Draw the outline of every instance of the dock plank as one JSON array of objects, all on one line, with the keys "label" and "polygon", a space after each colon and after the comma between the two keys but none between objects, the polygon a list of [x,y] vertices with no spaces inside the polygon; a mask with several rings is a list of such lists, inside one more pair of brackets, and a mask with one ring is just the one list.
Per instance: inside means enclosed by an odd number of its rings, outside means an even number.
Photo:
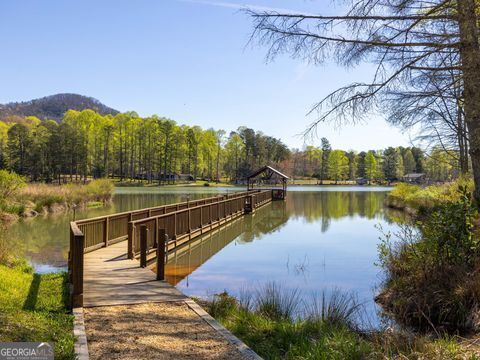
[{"label": "dock plank", "polygon": [[140,268],[138,260],[132,260],[127,258],[127,242],[123,241],[113,245],[85,254],[84,279],[84,307],[89,307],[137,304],[149,302],[183,301],[188,298],[171,285],[164,281],[157,281],[153,272],[147,268]]}]

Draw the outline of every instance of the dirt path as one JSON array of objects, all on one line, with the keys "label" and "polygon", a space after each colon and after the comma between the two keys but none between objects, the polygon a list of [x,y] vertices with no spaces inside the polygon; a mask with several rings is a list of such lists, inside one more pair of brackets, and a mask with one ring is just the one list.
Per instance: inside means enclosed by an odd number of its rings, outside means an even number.
[{"label": "dirt path", "polygon": [[156,359],[245,359],[241,353],[183,302],[165,302],[163,303],[151,303],[132,305],[106,306],[85,308],[84,312],[90,359],[118,359],[127,360]]}]

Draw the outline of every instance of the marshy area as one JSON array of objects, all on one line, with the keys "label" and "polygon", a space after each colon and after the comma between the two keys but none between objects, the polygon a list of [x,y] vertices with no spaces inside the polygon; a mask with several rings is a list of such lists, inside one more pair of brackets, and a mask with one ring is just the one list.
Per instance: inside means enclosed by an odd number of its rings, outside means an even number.
[{"label": "marshy area", "polygon": [[79,183],[74,183],[62,185],[54,185],[42,183],[28,183],[26,178],[15,173],[4,170],[0,170],[0,221],[9,222],[15,221],[20,217],[34,217],[41,214],[64,213],[69,210],[80,208],[102,206],[111,201],[113,193],[114,187],[113,183],[109,180],[103,179],[92,180],[85,184]]}]

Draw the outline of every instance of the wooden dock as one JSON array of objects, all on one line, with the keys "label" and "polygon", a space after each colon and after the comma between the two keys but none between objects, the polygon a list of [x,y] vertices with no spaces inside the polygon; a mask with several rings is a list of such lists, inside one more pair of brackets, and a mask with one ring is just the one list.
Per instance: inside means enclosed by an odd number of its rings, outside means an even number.
[{"label": "wooden dock", "polygon": [[127,259],[127,241],[123,241],[107,247],[85,254],[84,286],[83,303],[84,307],[123,305],[136,304],[150,302],[180,301],[187,300],[186,296],[165,281],[157,281],[155,274],[150,269],[139,267],[138,260]]},{"label": "wooden dock", "polygon": [[[165,254],[179,246],[243,215],[247,204],[254,210],[272,201],[272,190],[257,190],[230,194],[189,202],[173,204],[72,222],[70,230],[70,248],[68,262],[72,308],[117,301],[141,301],[143,294],[159,298],[166,283],[160,282],[156,285],[148,283],[163,280],[166,258]],[[147,256],[156,254],[157,264],[157,277],[151,278],[153,273],[141,267],[134,259],[139,256],[141,266],[145,267]],[[84,301],[88,292],[88,301]],[[167,296],[165,288],[163,296]],[[169,296],[175,297],[171,291]]]},{"label": "wooden dock", "polygon": [[[76,352],[80,359],[88,359],[87,341],[93,341],[94,359],[100,359],[115,354],[124,359],[155,358],[191,358],[194,354],[197,358],[214,359],[260,359],[251,349],[230,333],[190,299],[164,280],[166,253],[193,241],[204,234],[220,228],[243,215],[272,201],[273,190],[260,190],[226,195],[184,203],[168,205],[80,221],[71,223],[70,249],[68,262],[72,304],[77,321],[81,323],[77,330],[83,352]],[[182,344],[172,354],[171,343],[159,340],[161,336],[170,336],[170,341],[177,339],[180,332],[185,340],[190,339],[190,348],[187,352]],[[114,329],[130,334],[129,347],[123,346]],[[148,255],[156,255],[157,275],[146,266]],[[83,311],[77,308],[86,308],[85,326],[83,322]],[[198,341],[200,331],[206,342]],[[152,346],[145,347],[145,342],[153,341]],[[157,312],[160,308],[165,310],[165,314]],[[168,353],[174,357],[165,357]],[[198,356],[203,351],[205,356]]]}]

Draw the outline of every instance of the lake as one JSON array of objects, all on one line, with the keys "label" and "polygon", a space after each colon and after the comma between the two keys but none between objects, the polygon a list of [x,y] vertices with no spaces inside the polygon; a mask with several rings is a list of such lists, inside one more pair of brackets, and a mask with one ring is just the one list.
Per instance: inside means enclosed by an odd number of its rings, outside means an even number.
[{"label": "lake", "polygon": [[[289,188],[286,202],[273,202],[261,208],[254,214],[241,217],[217,231],[204,235],[170,254],[166,270],[167,280],[189,296],[205,297],[225,290],[231,294],[238,295],[241,290],[274,281],[288,288],[299,288],[305,295],[335,288],[355,292],[371,315],[377,311],[373,300],[374,292],[381,279],[380,269],[375,266],[380,233],[376,226],[380,225],[387,231],[394,229],[396,224],[391,220],[391,212],[382,205],[389,188],[379,187],[306,186]],[[73,218],[73,213],[22,220],[11,227],[8,232],[21,253],[25,254],[39,272],[64,269],[68,251],[69,223]],[[243,190],[239,188],[116,188],[113,205],[103,208],[78,211],[75,215],[76,219],[95,216],[211,196],[217,193]]]}]

